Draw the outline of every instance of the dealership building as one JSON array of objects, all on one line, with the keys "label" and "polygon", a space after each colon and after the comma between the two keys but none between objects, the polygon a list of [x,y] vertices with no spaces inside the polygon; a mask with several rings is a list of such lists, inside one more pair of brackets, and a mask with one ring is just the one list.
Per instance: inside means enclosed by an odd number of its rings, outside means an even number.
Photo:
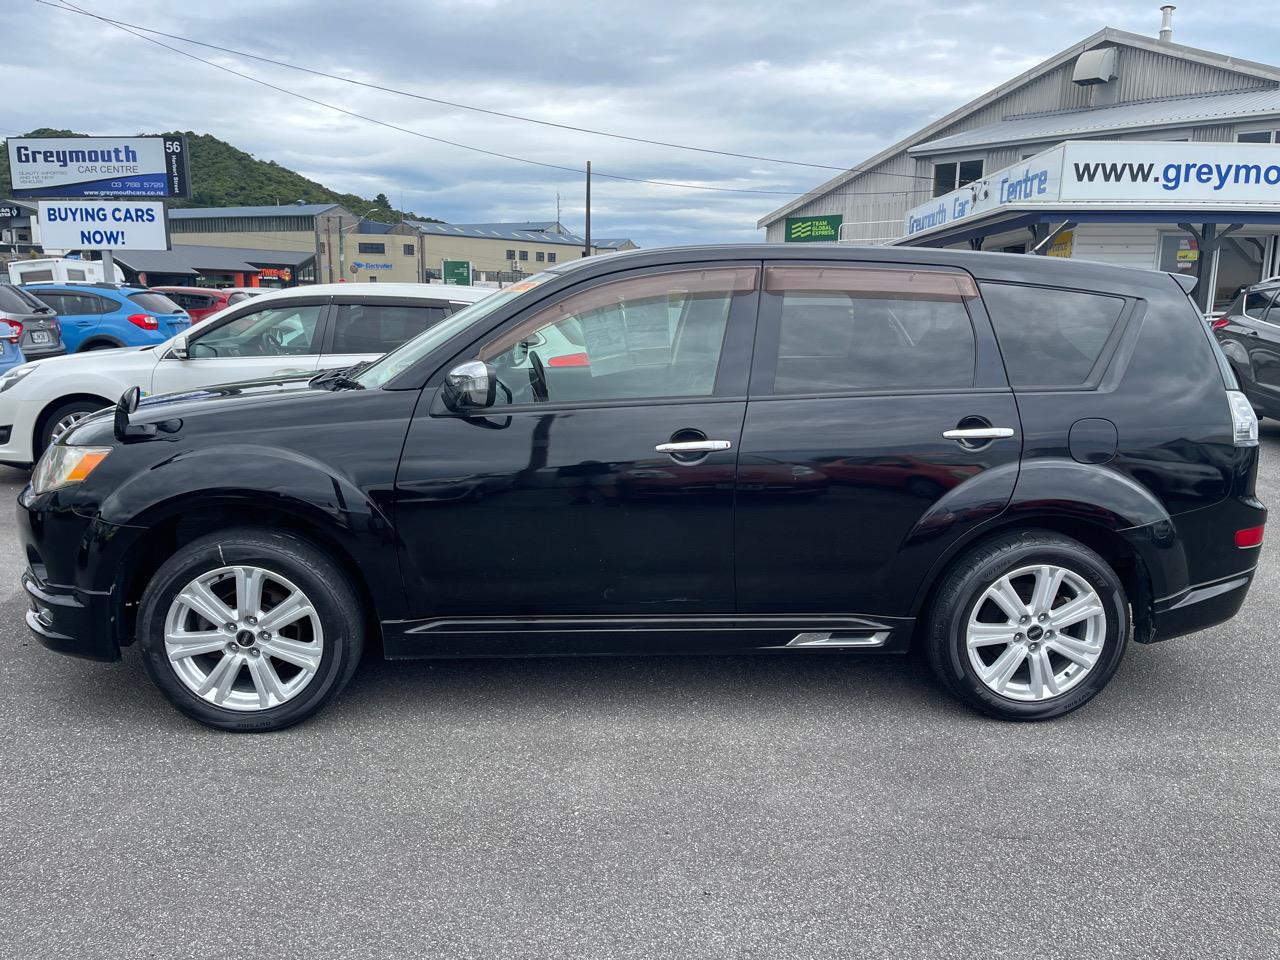
[{"label": "dealership building", "polygon": [[760,219],[768,241],[914,245],[1061,256],[1193,274],[1200,278],[1196,293],[1203,307],[1222,306],[1240,287],[1280,273],[1280,68],[1173,43],[1169,7],[1159,39],[1105,28]]}]

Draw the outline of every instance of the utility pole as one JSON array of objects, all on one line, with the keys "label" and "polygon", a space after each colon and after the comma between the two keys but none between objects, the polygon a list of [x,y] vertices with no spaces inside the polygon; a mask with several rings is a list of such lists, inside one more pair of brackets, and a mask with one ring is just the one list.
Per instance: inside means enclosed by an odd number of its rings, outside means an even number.
[{"label": "utility pole", "polygon": [[583,257],[587,257],[591,256],[591,161],[587,161],[586,166],[586,191],[585,195],[586,199],[585,220],[585,241]]}]

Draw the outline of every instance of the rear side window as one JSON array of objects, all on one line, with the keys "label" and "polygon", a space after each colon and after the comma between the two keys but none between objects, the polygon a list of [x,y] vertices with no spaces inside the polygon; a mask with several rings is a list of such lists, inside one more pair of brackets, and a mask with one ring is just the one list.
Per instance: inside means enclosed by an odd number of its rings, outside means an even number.
[{"label": "rear side window", "polygon": [[0,285],[0,310],[17,314],[27,314],[38,311],[47,305],[27,292],[11,285]]},{"label": "rear side window", "polygon": [[1124,298],[1075,291],[1010,284],[982,283],[982,294],[995,330],[1011,385],[1029,387],[1060,386],[1078,386],[1085,383],[1117,326],[1125,306]]},{"label": "rear side window", "polygon": [[128,294],[128,299],[147,312],[158,314],[170,314],[179,312],[180,308],[174,302],[164,295],[153,292],[143,292]]},{"label": "rear side window", "polygon": [[345,304],[339,306],[334,332],[332,352],[343,354],[383,354],[395,348],[444,319],[450,313],[445,307],[390,304]]},{"label": "rear side window", "polygon": [[977,293],[971,278],[963,275],[896,269],[852,267],[777,267],[766,270],[766,292],[781,298],[773,394],[778,395],[873,390],[903,390],[973,386],[976,349],[973,329],[964,301]]}]

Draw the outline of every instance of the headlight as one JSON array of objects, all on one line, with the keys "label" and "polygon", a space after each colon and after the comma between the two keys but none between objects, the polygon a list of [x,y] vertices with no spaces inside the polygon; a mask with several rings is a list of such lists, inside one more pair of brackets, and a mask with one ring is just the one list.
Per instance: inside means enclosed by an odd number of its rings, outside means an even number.
[{"label": "headlight", "polygon": [[111,447],[70,446],[62,444],[53,444],[47,449],[34,470],[31,481],[32,490],[37,495],[82,482],[102,463],[111,451]]},{"label": "headlight", "polygon": [[4,392],[12,387],[35,371],[36,367],[34,364],[16,366],[0,377],[0,393]]}]

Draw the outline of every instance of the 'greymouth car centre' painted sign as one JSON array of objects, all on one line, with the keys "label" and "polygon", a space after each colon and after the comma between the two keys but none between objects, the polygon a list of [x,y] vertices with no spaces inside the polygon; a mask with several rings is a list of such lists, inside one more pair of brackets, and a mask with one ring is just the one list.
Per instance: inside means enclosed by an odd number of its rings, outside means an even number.
[{"label": "'greymouth car centre' painted sign", "polygon": [[11,197],[20,198],[152,197],[157,198],[186,197],[190,195],[185,138],[178,136],[145,136],[141,137],[96,137],[10,138],[7,143],[11,175]]}]

